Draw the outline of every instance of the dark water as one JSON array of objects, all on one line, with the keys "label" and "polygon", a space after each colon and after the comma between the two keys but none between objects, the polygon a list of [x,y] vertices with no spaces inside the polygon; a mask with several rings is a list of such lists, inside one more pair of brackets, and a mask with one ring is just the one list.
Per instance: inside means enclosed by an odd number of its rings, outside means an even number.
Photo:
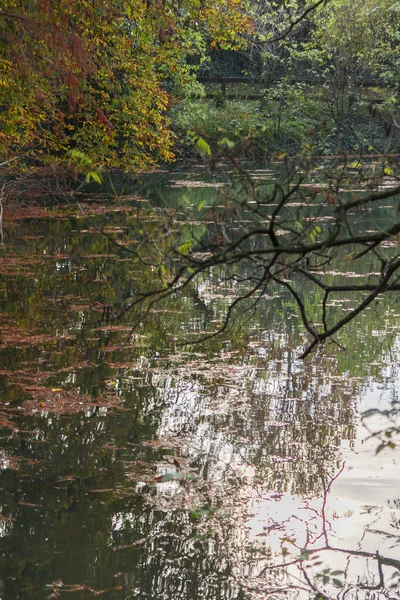
[{"label": "dark water", "polygon": [[[378,303],[349,325],[339,338],[346,351],[332,345],[305,362],[297,359],[306,339],[291,297],[274,291],[225,335],[201,345],[182,346],[175,343],[202,333],[220,318],[235,290],[204,277],[195,288],[154,307],[144,321],[140,310],[132,310],[116,323],[110,319],[112,305],[123,311],[138,286],[151,285],[161,274],[148,269],[129,252],[149,228],[158,228],[166,221],[147,214],[148,198],[162,210],[181,211],[211,202],[220,188],[169,183],[186,177],[180,174],[116,201],[105,198],[40,213],[29,212],[5,224],[0,263],[0,385],[1,393],[0,598],[89,598],[101,591],[106,599],[210,600],[293,596],[314,597],[319,590],[303,580],[300,590],[290,569],[265,570],[273,564],[287,563],[305,547],[316,548],[327,519],[337,546],[400,560],[400,486],[396,450],[375,456],[376,440],[362,442],[368,434],[360,425],[359,410],[379,406],[384,408],[397,399],[399,350],[400,307],[397,296]],[[323,553],[311,571],[317,576],[324,569],[337,570],[350,598],[397,598],[396,564],[384,565],[385,583],[379,581],[380,571],[371,557]],[[364,215],[376,229],[386,220],[391,205]],[[330,480],[345,461],[346,466],[326,496],[325,519],[321,519],[321,503]],[[341,588],[328,582],[328,597],[340,597]],[[337,297],[337,311],[345,311],[348,299]],[[364,274],[373,267],[366,261]]]}]

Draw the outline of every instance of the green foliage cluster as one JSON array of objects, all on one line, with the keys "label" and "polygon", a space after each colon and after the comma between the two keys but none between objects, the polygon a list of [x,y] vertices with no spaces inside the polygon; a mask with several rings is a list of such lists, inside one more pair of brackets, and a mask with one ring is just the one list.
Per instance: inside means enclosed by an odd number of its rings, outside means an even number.
[{"label": "green foliage cluster", "polygon": [[400,150],[400,132],[394,127],[387,128],[394,106],[392,92],[379,88],[373,90],[376,105],[366,96],[352,100],[353,104],[340,125],[327,113],[328,91],[305,83],[292,84],[284,82],[280,82],[265,90],[260,100],[221,100],[219,96],[209,100],[204,98],[187,100],[174,108],[170,116],[177,139],[178,154],[183,158],[193,157],[197,154],[194,140],[199,135],[205,139],[215,154],[225,138],[233,141],[236,155],[248,158],[262,158],[273,152],[283,151],[292,154],[318,154],[329,155],[340,151],[370,153],[379,153]]},{"label": "green foliage cluster", "polygon": [[[202,135],[214,150],[223,136],[234,142],[238,155],[245,153],[246,157],[263,156],[275,151],[283,151],[290,154],[330,154],[343,152],[384,153],[399,150],[398,88],[400,80],[400,68],[398,48],[400,24],[400,5],[389,0],[335,0],[314,3],[289,0],[284,3],[254,2],[249,4],[256,32],[247,51],[247,60],[242,60],[246,53],[243,49],[237,53],[238,63],[249,65],[241,74],[249,77],[248,95],[255,96],[251,77],[256,78],[260,98],[258,102],[245,100],[246,90],[242,99],[229,100],[217,89],[210,102],[189,100],[175,109],[172,116],[180,150],[184,156],[191,155],[191,132]],[[207,70],[225,77],[237,77],[231,51],[214,54],[202,64],[201,72],[207,75]]]},{"label": "green foliage cluster", "polygon": [[221,107],[220,103],[204,99],[196,99],[183,102],[170,114],[177,137],[178,148],[182,157],[195,156],[197,152],[194,141],[199,135],[206,140],[213,152],[217,151],[220,144],[224,139],[228,139],[236,146],[236,152],[240,148],[247,148],[247,152],[255,150],[257,137],[259,138],[263,124],[263,116],[259,109],[258,103],[253,101],[229,101],[223,102]]}]

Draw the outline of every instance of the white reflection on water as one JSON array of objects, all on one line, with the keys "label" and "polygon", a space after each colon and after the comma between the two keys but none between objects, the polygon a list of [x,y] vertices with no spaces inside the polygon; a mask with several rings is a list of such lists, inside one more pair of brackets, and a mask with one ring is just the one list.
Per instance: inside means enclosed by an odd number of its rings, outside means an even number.
[{"label": "white reflection on water", "polygon": [[[268,373],[251,363],[247,365],[226,364],[222,376],[220,363],[197,364],[196,376],[191,379],[178,369],[162,383],[162,397],[168,401],[158,430],[159,438],[179,437],[183,456],[193,465],[197,465],[199,478],[207,481],[212,498],[218,497],[222,509],[229,507],[236,516],[231,526],[231,544],[237,547],[236,578],[248,590],[262,594],[263,585],[277,574],[270,566],[289,563],[306,548],[310,553],[308,576],[317,586],[331,597],[366,599],[386,597],[399,598],[395,589],[388,591],[394,567],[377,564],[376,552],[388,559],[400,560],[400,503],[399,450],[385,450],[376,456],[377,442],[360,422],[350,436],[341,421],[340,406],[348,399],[352,406],[361,412],[372,407],[389,408],[399,384],[395,360],[381,370],[378,378],[351,377],[352,384],[335,374],[321,378],[313,367],[281,360],[268,363]],[[315,419],[315,429],[321,428],[321,422],[338,435],[333,440],[330,454],[331,466],[307,464],[308,446],[314,442],[297,436],[305,428],[304,417],[309,421]],[[277,589],[290,585],[301,597],[309,598],[310,588],[295,565],[288,568]],[[304,486],[304,493],[293,493],[292,483],[299,475],[320,481],[320,494]],[[159,498],[183,496],[182,486],[175,482],[168,482],[158,487]],[[328,486],[331,475],[344,463],[344,469],[324,497],[322,486]],[[375,432],[387,424],[383,418],[368,419],[368,427]],[[347,582],[342,592],[332,582],[331,571],[343,571],[334,580]],[[323,569],[329,569],[329,581],[323,585],[318,577]],[[159,475],[172,470],[164,465],[159,466]],[[201,495],[189,497],[191,502],[201,502]],[[242,550],[251,546],[254,552],[251,556]],[[381,576],[384,581],[384,591],[379,591]],[[315,566],[317,549],[321,563]],[[376,592],[361,588],[377,586]]]}]

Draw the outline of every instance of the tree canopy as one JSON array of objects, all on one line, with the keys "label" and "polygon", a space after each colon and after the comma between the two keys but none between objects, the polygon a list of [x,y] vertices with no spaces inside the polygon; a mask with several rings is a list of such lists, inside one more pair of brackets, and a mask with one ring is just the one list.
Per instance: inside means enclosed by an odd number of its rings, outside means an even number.
[{"label": "tree canopy", "polygon": [[53,2],[41,0],[32,5],[21,0],[5,0],[0,11],[0,152],[4,159],[30,153],[33,161],[57,162],[68,161],[68,151],[75,149],[89,157],[92,164],[110,167],[136,168],[151,164],[158,160],[171,161],[173,141],[166,112],[171,102],[171,92],[178,96],[188,86],[193,84],[195,67],[188,65],[187,56],[196,56],[198,65],[208,46],[231,48],[239,47],[252,25],[241,0],[197,1],[182,1],[136,0],[107,2],[78,0]]},{"label": "tree canopy", "polygon": [[[340,143],[344,123],[349,116],[354,119],[354,97],[358,94],[357,87],[372,79],[388,87],[389,109],[395,109],[396,102],[393,90],[399,79],[398,51],[399,7],[389,0],[370,0],[356,3],[345,0],[288,1],[278,2],[235,0],[204,1],[140,0],[104,2],[40,0],[31,5],[21,0],[4,0],[0,13],[0,152],[3,162],[22,156],[31,164],[68,164],[73,173],[89,167],[136,169],[175,159],[175,139],[169,111],[179,100],[202,90],[196,79],[196,72],[208,58],[210,49],[241,50],[248,54],[249,72],[258,71],[265,83],[264,97],[266,105],[278,105],[278,129],[283,121],[292,119],[286,101],[293,92],[293,83],[309,79],[329,90],[325,100]],[[312,102],[318,94],[315,84],[309,95]],[[307,124],[300,123],[297,129],[307,129]]]}]

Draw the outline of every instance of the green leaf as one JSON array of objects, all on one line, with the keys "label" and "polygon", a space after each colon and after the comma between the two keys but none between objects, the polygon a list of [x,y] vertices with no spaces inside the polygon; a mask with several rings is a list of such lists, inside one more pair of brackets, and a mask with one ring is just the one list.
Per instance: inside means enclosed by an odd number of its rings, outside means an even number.
[{"label": "green leaf", "polygon": [[89,171],[86,176],[86,182],[89,183],[91,182],[89,181],[94,181],[99,184],[103,183],[100,175],[97,171]]},{"label": "green leaf", "polygon": [[203,156],[211,156],[212,152],[210,147],[208,143],[202,137],[198,137],[195,142],[196,149],[197,149],[199,153]]},{"label": "green leaf", "polygon": [[226,137],[224,137],[217,143],[222,146],[226,146],[227,148],[232,149],[235,147],[235,142],[234,142]]},{"label": "green leaf", "polygon": [[383,442],[377,447],[376,452],[376,454],[378,454],[383,450],[384,450],[387,445],[385,442]]},{"label": "green leaf", "polygon": [[91,159],[83,152],[77,149],[73,149],[69,151],[69,156],[73,159],[77,160],[82,166],[87,166],[91,164]]},{"label": "green leaf", "polygon": [[164,265],[159,265],[158,270],[159,276],[164,286],[167,286],[167,279],[166,277],[167,273],[166,269]]},{"label": "green leaf", "polygon": [[342,588],[343,587],[343,583],[338,579],[337,578],[333,578],[332,581],[333,585],[334,585],[339,588]]},{"label": "green leaf", "polygon": [[188,254],[192,249],[193,243],[190,239],[190,241],[186,242],[178,247],[178,252],[182,254]]}]

